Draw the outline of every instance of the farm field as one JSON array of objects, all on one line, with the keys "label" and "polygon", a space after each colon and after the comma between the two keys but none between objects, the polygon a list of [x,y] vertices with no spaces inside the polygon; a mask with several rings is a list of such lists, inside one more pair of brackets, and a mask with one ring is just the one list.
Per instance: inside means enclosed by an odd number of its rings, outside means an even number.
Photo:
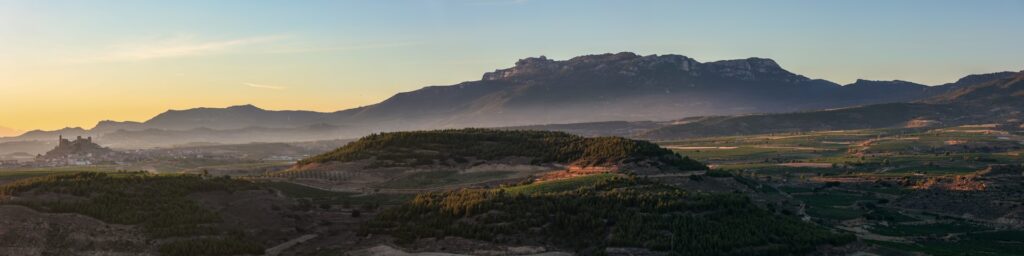
[{"label": "farm field", "polygon": [[1024,137],[1003,132],[989,130],[985,127],[956,127],[935,130],[909,129],[880,129],[721,137],[705,138],[688,140],[659,142],[660,145],[697,160],[705,162],[717,169],[728,170],[763,171],[774,176],[789,174],[841,175],[898,176],[913,175],[936,176],[966,174],[993,164],[1014,164],[1024,162],[1024,155],[1020,154],[1024,146]]},{"label": "farm field", "polygon": [[70,167],[58,167],[36,168],[22,168],[0,169],[0,185],[14,181],[27,178],[45,176],[57,174],[67,174],[81,172],[108,172],[116,169],[111,166],[72,166]]},{"label": "farm field", "polygon": [[1013,219],[1022,202],[1019,196],[1022,169],[1024,138],[1017,134],[993,130],[991,126],[962,126],[937,129],[883,129],[719,137],[663,142],[659,144],[697,160],[707,162],[714,170],[727,172],[776,188],[787,197],[770,204],[784,207],[809,221],[855,234],[869,244],[884,250],[925,253],[935,255],[962,255],[966,253],[985,255],[1020,255],[1024,246],[1017,237],[1021,235],[1020,227],[995,220],[1000,217]]}]

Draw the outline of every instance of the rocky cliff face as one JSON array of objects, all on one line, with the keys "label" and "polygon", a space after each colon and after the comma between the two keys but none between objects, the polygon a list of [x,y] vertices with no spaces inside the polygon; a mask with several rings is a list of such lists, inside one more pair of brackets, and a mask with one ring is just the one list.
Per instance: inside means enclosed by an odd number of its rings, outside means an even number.
[{"label": "rocky cliff face", "polygon": [[781,68],[773,59],[753,58],[734,60],[728,60],[705,63],[701,63],[689,57],[678,55],[655,55],[641,56],[633,53],[625,52],[624,53],[581,56],[564,61],[550,60],[544,56],[533,58],[522,59],[516,62],[514,67],[506,69],[500,69],[483,75],[482,81],[509,80],[523,80],[553,78],[562,75],[572,75],[578,73],[631,76],[648,75],[655,72],[674,72],[692,77],[713,76],[748,81],[779,81],[796,83],[811,80],[805,77],[791,73]]}]

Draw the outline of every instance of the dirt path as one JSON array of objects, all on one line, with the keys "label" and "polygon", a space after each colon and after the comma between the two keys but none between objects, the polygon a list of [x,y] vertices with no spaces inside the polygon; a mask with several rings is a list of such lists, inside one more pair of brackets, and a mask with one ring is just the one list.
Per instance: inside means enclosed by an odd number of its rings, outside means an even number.
[{"label": "dirt path", "polygon": [[[378,246],[356,251],[352,251],[345,254],[351,256],[469,256],[465,254],[459,254],[435,252],[425,252],[411,253],[386,245],[380,245]],[[482,255],[510,255],[533,256],[570,256],[574,254],[563,252],[553,252],[531,253],[518,253],[513,250],[508,251],[498,251],[478,252],[473,254]]]},{"label": "dirt path", "polygon": [[912,242],[902,237],[887,236],[873,233],[861,227],[853,227],[839,226],[837,228],[855,233],[856,236],[860,238],[869,240],[882,241],[904,243],[908,243]]},{"label": "dirt path", "polygon": [[706,171],[687,171],[689,172],[677,173],[665,174],[643,175],[643,177],[648,178],[653,178],[672,177],[681,177],[697,175],[702,175],[706,173]]},{"label": "dirt path", "polygon": [[778,166],[793,167],[800,167],[819,168],[832,168],[834,165],[831,163],[780,163],[782,164],[777,164]]},{"label": "dirt path", "polygon": [[274,247],[265,250],[265,256],[274,256],[278,255],[282,252],[294,246],[315,238],[319,236],[316,234],[307,234],[278,245]]},{"label": "dirt path", "polygon": [[773,149],[785,149],[794,150],[817,151],[827,151],[832,149],[813,147],[789,146],[760,145],[743,145],[741,146],[664,146],[669,149],[686,150],[730,150],[742,148],[750,148]]},{"label": "dirt path", "polygon": [[830,150],[830,149],[814,147],[810,147],[790,146],[782,146],[762,145],[752,146],[755,148],[776,149],[786,149],[797,150],[818,151],[823,151]]},{"label": "dirt path", "polygon": [[731,149],[736,149],[739,147],[735,146],[666,146],[665,148],[671,149],[690,150],[712,149],[722,149],[726,150]]}]

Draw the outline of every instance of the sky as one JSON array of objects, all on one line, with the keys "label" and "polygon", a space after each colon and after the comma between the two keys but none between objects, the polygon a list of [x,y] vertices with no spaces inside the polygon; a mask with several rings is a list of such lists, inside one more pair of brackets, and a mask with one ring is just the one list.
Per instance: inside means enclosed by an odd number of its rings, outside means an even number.
[{"label": "sky", "polygon": [[681,54],[703,61],[756,57],[772,58],[791,72],[844,84],[858,79],[905,80],[932,85],[953,81],[967,74],[1024,70],[1024,0],[951,1],[937,0],[799,1],[684,1],[518,0],[274,1],[238,0],[112,1],[0,0],[0,133],[12,133],[3,127],[21,131],[79,126],[89,128],[102,120],[143,121],[166,110],[253,104],[266,109],[334,111],[377,103],[396,93],[433,85],[444,85],[479,79],[484,72],[510,67],[518,59],[539,55],[561,60],[580,55],[628,51],[640,54]]}]

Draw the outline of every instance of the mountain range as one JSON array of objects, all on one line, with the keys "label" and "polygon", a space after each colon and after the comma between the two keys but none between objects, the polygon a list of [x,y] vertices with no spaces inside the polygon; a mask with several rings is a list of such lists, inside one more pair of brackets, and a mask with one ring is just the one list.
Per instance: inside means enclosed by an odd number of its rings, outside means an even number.
[{"label": "mountain range", "polygon": [[668,125],[634,134],[635,137],[656,140],[668,140],[698,137],[765,133],[902,127],[943,126],[990,123],[1010,125],[1022,128],[1021,122],[1024,118],[1024,71],[997,79],[960,87],[944,94],[915,102],[882,104],[818,111],[773,114],[709,117],[676,124]]},{"label": "mountain range", "polygon": [[21,131],[6,127],[0,126],[0,137],[7,136],[16,136],[21,134],[22,133]]},{"label": "mountain range", "polygon": [[[349,138],[376,132],[443,128],[528,126],[542,124],[586,123],[617,121],[610,124],[645,124],[642,129],[624,128],[646,138],[673,138],[672,129],[690,130],[699,125],[712,129],[743,120],[783,117],[766,113],[796,113],[787,115],[822,115],[807,111],[843,108],[829,113],[846,113],[852,111],[903,111],[914,117],[923,108],[933,109],[934,105],[950,105],[942,102],[981,98],[975,94],[995,89],[974,89],[970,86],[1020,76],[1012,72],[970,75],[950,83],[930,86],[904,81],[879,81],[861,80],[845,85],[819,79],[813,79],[787,71],[772,59],[756,58],[703,62],[681,55],[641,55],[626,53],[589,55],[558,61],[541,56],[518,60],[513,67],[485,73],[480,80],[444,86],[429,86],[414,91],[399,93],[377,104],[334,112],[292,111],[271,111],[248,105],[219,108],[201,108],[166,111],[144,122],[101,121],[93,129],[69,128],[56,131],[32,131],[18,137],[0,138],[0,142],[53,139],[58,134],[69,136],[92,136],[109,145],[124,147],[154,146],[197,141],[235,143],[258,141],[284,141]],[[839,127],[826,124],[814,124],[814,128]],[[852,107],[876,105],[859,110],[848,110]],[[689,117],[712,116],[694,121]],[[765,120],[746,125],[761,126]],[[748,132],[760,131],[755,127]]]},{"label": "mountain range", "polygon": [[957,88],[943,94],[917,101],[878,104],[821,110],[780,113],[693,117],[661,122],[641,121],[596,122],[508,127],[512,129],[545,130],[560,131],[589,136],[621,136],[653,140],[675,140],[702,137],[816,131],[884,128],[913,128],[944,127],[968,124],[995,124],[1011,129],[1024,129],[1024,71],[1017,73],[1000,73],[997,79],[973,79],[992,76],[970,76],[954,84]]}]

